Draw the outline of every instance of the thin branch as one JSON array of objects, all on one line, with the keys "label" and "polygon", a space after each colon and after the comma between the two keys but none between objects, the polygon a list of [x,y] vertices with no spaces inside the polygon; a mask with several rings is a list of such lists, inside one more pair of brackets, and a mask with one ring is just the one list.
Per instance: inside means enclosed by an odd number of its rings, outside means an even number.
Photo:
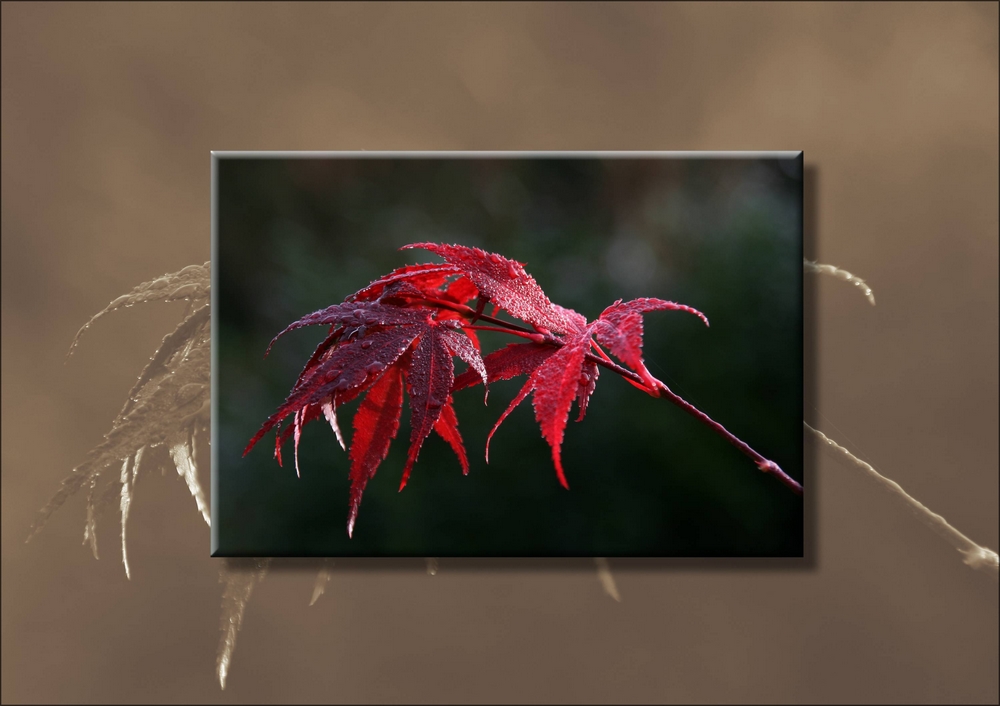
[{"label": "thin branch", "polygon": [[803,491],[801,484],[790,477],[774,462],[766,459],[737,437],[731,433],[720,424],[673,392],[664,383],[657,381],[669,400],[711,428],[753,460],[761,471],[772,474],[787,487],[801,497]]},{"label": "thin branch", "polygon": [[839,452],[840,456],[866,471],[868,475],[909,505],[926,525],[937,532],[962,554],[964,563],[975,569],[985,568],[996,580],[998,577],[998,553],[977,544],[953,527],[940,515],[933,512],[906,492],[899,484],[880,474],[869,464],[859,459],[845,448],[839,445],[821,432],[804,422],[804,426],[829,448]]},{"label": "thin branch", "polygon": [[513,329],[494,326],[484,326],[478,325],[466,324],[461,327],[464,329],[470,329],[478,331],[492,331],[514,335],[531,340],[535,342],[541,342],[545,340],[541,334],[535,333],[523,332]]},{"label": "thin branch", "polygon": [[[424,302],[453,311],[469,318],[471,323],[478,321],[484,321],[501,327],[510,331],[517,331],[538,336],[538,332],[516,324],[484,314],[468,306],[434,298],[423,296],[417,300]],[[416,298],[405,295],[401,295],[407,298]]]}]

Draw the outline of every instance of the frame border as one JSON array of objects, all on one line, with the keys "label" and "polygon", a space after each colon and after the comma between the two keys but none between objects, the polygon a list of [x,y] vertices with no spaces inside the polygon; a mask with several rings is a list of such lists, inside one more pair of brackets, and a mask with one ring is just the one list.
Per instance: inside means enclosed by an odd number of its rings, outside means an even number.
[{"label": "frame border", "polygon": [[[218,442],[217,431],[218,351],[214,343],[217,338],[217,289],[214,284],[217,280],[218,216],[218,163],[220,159],[258,158],[263,159],[318,158],[385,159],[389,158],[418,159],[523,159],[527,158],[670,159],[793,159],[799,161],[802,184],[805,178],[804,151],[615,151],[531,151],[405,150],[397,151],[375,150],[315,151],[275,150],[214,150],[210,152],[211,166],[211,233],[210,256],[211,287],[210,300],[211,309],[210,332],[212,343],[210,357],[210,426],[210,487],[211,491],[210,510],[212,518],[210,555],[217,558],[219,549],[219,493],[217,467]],[[800,298],[803,294],[803,273],[799,272]],[[800,309],[801,316],[800,325],[804,329],[804,309]],[[804,239],[802,217],[800,213],[800,233]],[[804,341],[800,349],[800,357],[804,356]],[[803,515],[803,532],[807,520]],[[800,258],[804,243],[800,242]],[[804,446],[800,446],[800,453],[804,453]]]}]

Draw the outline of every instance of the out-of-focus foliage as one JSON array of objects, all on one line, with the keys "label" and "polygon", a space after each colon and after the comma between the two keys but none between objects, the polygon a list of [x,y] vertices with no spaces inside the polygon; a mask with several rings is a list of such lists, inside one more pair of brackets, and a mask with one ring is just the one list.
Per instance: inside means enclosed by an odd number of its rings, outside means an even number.
[{"label": "out-of-focus foliage", "polygon": [[[209,506],[199,481],[196,453],[196,435],[208,431],[210,398],[210,268],[207,262],[200,266],[192,265],[140,285],[113,301],[80,329],[70,348],[71,354],[84,332],[100,317],[118,309],[148,302],[184,300],[188,302],[188,310],[183,321],[164,340],[140,374],[120,412],[102,441],[89,452],[87,457],[62,483],[61,487],[40,513],[28,539],[41,530],[51,514],[83,487],[88,491],[84,541],[90,544],[94,557],[98,556],[96,525],[98,514],[117,500],[120,509],[122,557],[127,576],[130,570],[127,556],[126,525],[140,468],[161,467],[165,462],[172,463],[187,485],[206,523],[210,523]],[[152,460],[144,454],[148,448],[155,452],[164,448],[171,459]]]},{"label": "out-of-focus foliage", "polygon": [[[650,371],[795,477],[802,478],[801,164],[798,160],[382,159],[224,159],[218,165],[218,468],[220,554],[249,556],[266,555],[802,555],[802,503],[699,423],[663,400],[644,397],[614,375],[597,393],[585,420],[567,427],[563,461],[575,471],[571,492],[553,478],[549,447],[539,439],[530,410],[516,410],[496,434],[487,466],[481,454],[489,429],[523,382],[492,384],[487,408],[478,395],[455,396],[472,470],[465,478],[444,441],[431,437],[421,453],[422,472],[397,494],[405,454],[393,449],[366,491],[366,521],[349,541],[344,533],[341,499],[348,495],[350,461],[328,429],[313,425],[300,448],[301,479],[263,453],[240,459],[245,442],[282,399],[324,332],[296,330],[277,343],[265,364],[266,345],[288,322],[324,307],[398,266],[427,260],[425,254],[397,249],[415,241],[456,242],[504,253],[526,266],[551,298],[594,319],[609,301],[644,295],[685,302],[705,313],[713,323],[709,330],[693,317],[646,315],[644,355]],[[484,350],[495,350],[511,339],[482,331]]]}]

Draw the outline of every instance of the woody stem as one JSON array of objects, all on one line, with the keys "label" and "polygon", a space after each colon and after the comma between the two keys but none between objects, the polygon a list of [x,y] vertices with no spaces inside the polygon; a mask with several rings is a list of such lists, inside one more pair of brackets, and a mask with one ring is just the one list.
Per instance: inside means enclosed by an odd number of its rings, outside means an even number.
[{"label": "woody stem", "polygon": [[[531,333],[519,331],[504,327],[504,328],[496,326],[483,326],[466,324],[461,328],[482,331],[492,331],[514,335],[515,335],[535,341],[539,339],[540,335],[536,333]],[[485,318],[481,316],[480,319]]]},{"label": "woody stem", "polygon": [[763,457],[744,442],[732,434],[720,424],[676,394],[671,391],[664,383],[657,381],[661,392],[672,402],[708,426],[748,456],[753,459],[760,470],[773,475],[786,486],[798,495],[802,495],[803,491],[801,484],[790,477],[775,463]]},{"label": "woody stem", "polygon": [[[484,314],[480,314],[477,319],[500,327],[504,329],[508,332],[519,332],[538,336],[537,332],[522,326],[509,322]],[[423,297],[422,300],[439,307],[449,309],[470,318],[475,317],[476,311],[470,307],[464,305],[428,297]]]}]

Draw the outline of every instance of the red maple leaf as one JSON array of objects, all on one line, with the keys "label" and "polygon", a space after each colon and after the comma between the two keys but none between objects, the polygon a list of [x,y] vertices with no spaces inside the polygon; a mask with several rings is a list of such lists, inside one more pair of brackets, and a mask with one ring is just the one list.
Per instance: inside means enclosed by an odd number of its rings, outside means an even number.
[{"label": "red maple leaf", "polygon": [[410,398],[412,428],[409,451],[400,489],[404,487],[426,437],[436,430],[455,451],[466,474],[468,463],[451,402],[454,369],[452,355],[461,357],[486,380],[485,369],[478,352],[453,318],[435,319],[436,310],[428,307],[406,307],[379,302],[353,301],[315,312],[290,325],[279,335],[308,325],[331,325],[330,333],[313,354],[285,402],[268,418],[243,452],[245,456],[266,433],[291,416],[293,425],[277,436],[275,454],[281,464],[280,445],[292,434],[295,438],[295,466],[298,474],[297,448],[302,426],[324,414],[343,444],[335,408],[367,392],[353,420],[354,436],[351,443],[351,493],[347,534],[352,534],[363,491],[386,454],[397,431],[402,407],[403,380]]},{"label": "red maple leaf", "polygon": [[533,325],[537,330],[565,333],[578,331],[586,322],[585,318],[576,312],[558,306],[551,302],[537,283],[524,269],[523,264],[495,253],[487,253],[479,249],[458,245],[445,245],[429,243],[418,243],[405,246],[401,249],[419,248],[434,252],[461,271],[479,290],[485,299],[519,319]]},{"label": "red maple leaf", "polygon": [[[489,443],[500,424],[530,393],[534,392],[534,410],[543,435],[552,448],[553,459],[559,481],[568,490],[568,484],[561,461],[561,444],[571,405],[575,399],[579,409],[578,422],[583,419],[598,376],[598,360],[593,358],[592,348],[603,355],[594,338],[610,348],[613,354],[640,375],[641,384],[631,379],[632,384],[655,396],[664,385],[653,377],[644,366],[641,356],[642,312],[666,309],[682,310],[700,316],[708,326],[708,318],[693,308],[657,299],[643,298],[624,303],[619,301],[606,309],[596,321],[558,339],[541,343],[512,344],[488,356],[484,361],[489,381],[508,379],[521,374],[529,374],[529,379],[495,424],[487,439],[487,461]],[[456,380],[456,389],[476,384],[479,380],[467,373]]]},{"label": "red maple leaf", "polygon": [[[660,299],[644,298],[611,304],[593,323],[577,312],[552,303],[520,263],[498,254],[464,246],[423,243],[403,247],[426,249],[444,258],[445,264],[410,265],[395,270],[337,304],[299,319],[275,337],[306,326],[327,325],[330,331],[307,362],[287,398],[250,441],[244,455],[270,430],[277,427],[275,456],[281,464],[280,446],[293,435],[298,474],[297,448],[303,425],[324,415],[345,447],[336,415],[337,407],[367,392],[353,419],[348,534],[352,535],[363,491],[386,456],[400,424],[404,387],[408,394],[411,411],[410,445],[399,489],[405,486],[425,439],[434,430],[452,447],[466,475],[469,467],[453,404],[453,393],[470,386],[528,374],[528,380],[488,434],[486,449],[500,424],[528,395],[534,393],[533,406],[544,439],[549,443],[559,483],[568,488],[561,457],[562,440],[574,400],[583,419],[601,367],[609,368],[649,395],[668,398],[752,457],[762,471],[772,473],[799,494],[801,485],[649,373],[642,359],[642,314],[659,310],[680,310],[696,315],[708,325],[707,317],[691,307]],[[498,330],[529,339],[528,343],[510,344],[481,359],[475,330]],[[529,324],[531,329],[494,317],[500,309]],[[455,378],[453,356],[467,362],[469,369]],[[281,432],[280,424],[290,416],[293,424]],[[493,315],[483,314],[487,302],[493,305]],[[475,310],[465,304],[476,298]],[[623,364],[615,363],[602,346]]]}]

